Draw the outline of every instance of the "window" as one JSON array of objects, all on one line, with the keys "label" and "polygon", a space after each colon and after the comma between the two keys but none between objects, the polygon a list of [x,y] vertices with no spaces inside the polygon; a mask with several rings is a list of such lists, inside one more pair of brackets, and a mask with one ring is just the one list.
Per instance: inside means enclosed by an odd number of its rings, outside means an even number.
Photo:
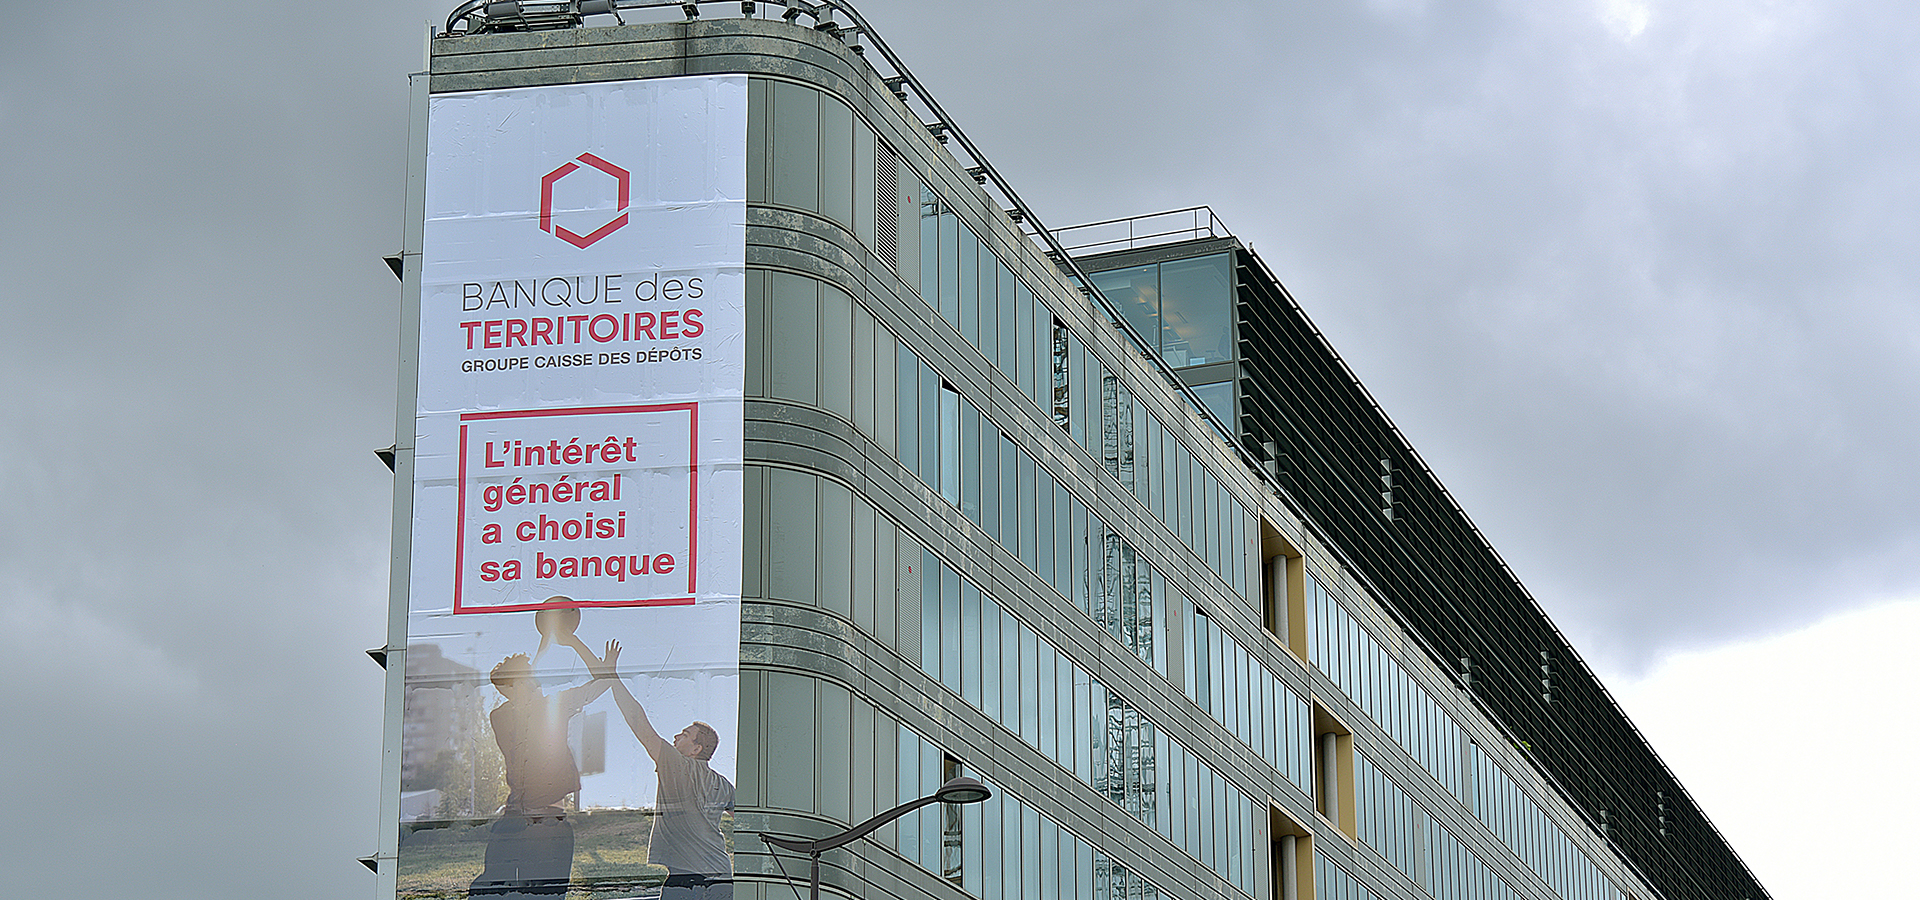
[{"label": "window", "polygon": [[942,383],[939,391],[938,453],[939,465],[938,488],[943,498],[955,506],[960,506],[961,460],[960,432],[961,424],[961,399],[959,393],[950,385]]},{"label": "window", "polygon": [[[967,807],[957,804],[938,804],[941,818],[940,876],[957,887],[963,886],[963,854],[964,838],[962,812]],[[944,784],[962,774],[960,761],[950,755],[942,755],[940,770],[940,783]]]},{"label": "window", "polygon": [[1272,524],[1262,520],[1260,534],[1260,605],[1266,630],[1303,662],[1307,655],[1306,632],[1306,600],[1304,562],[1301,555]]},{"label": "window", "polygon": [[1064,430],[1071,430],[1071,409],[1069,403],[1069,333],[1065,325],[1055,318],[1051,324],[1051,365],[1050,369],[1051,401],[1051,413],[1054,423]]},{"label": "window", "polygon": [[1316,703],[1314,707],[1314,794],[1317,812],[1332,825],[1346,835],[1357,840],[1355,818],[1353,748],[1351,731],[1324,707]]}]

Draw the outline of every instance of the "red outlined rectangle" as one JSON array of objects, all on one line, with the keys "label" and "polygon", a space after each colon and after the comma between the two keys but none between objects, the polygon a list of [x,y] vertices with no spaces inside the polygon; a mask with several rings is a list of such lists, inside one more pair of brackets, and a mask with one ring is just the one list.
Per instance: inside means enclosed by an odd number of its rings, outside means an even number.
[{"label": "red outlined rectangle", "polygon": [[[558,607],[634,607],[691,605],[695,603],[698,566],[699,500],[698,435],[699,410],[697,402],[679,403],[474,412],[461,414],[458,441],[458,504],[456,523],[452,614],[469,614],[527,611]],[[685,596],[608,600],[572,600],[563,604],[541,602],[463,607],[462,594],[468,485],[468,422],[484,420],[663,412],[685,412],[688,416],[688,444],[687,453],[689,486],[687,587]]]}]

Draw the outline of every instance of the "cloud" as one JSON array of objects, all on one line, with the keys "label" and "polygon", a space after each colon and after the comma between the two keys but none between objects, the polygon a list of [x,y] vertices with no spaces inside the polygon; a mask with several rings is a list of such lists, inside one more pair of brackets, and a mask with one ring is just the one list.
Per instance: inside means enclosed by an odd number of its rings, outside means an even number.
[{"label": "cloud", "polygon": [[[1050,226],[1207,202],[1264,257],[1532,590],[1588,655],[1635,668],[1672,649],[1770,632],[1864,603],[1870,591],[1920,588],[1920,574],[1895,560],[1920,542],[1920,488],[1902,475],[1920,420],[1897,413],[1920,388],[1920,316],[1906,302],[1919,275],[1904,248],[1920,240],[1920,167],[1911,160],[1919,76],[1899,38],[1910,11],[1865,11],[1858,3],[1547,6],[1488,2],[1450,5],[1446,15],[1380,15],[1372,6],[1324,4],[1276,9],[1214,3],[1174,28],[1141,28],[1152,7],[1109,3],[1101,16],[1042,9],[987,6],[965,21],[869,13],[921,78]],[[951,46],[1002,47],[1025,88],[1053,102],[1008,105]],[[1636,36],[1625,42],[1606,29],[1607,15]]]},{"label": "cloud", "polygon": [[[1695,799],[1775,898],[1789,900],[1842,896],[1890,897],[1904,894],[1911,880],[1886,860],[1902,858],[1920,835],[1908,812],[1920,798],[1920,780],[1911,767],[1911,748],[1920,737],[1920,705],[1906,688],[1920,680],[1920,664],[1910,651],[1911,635],[1920,632],[1920,602],[1907,599],[1828,619],[1797,631],[1668,657],[1641,678],[1615,680],[1615,695]],[[1846,827],[1792,828],[1782,810],[1820,809],[1822,819]],[[1803,859],[1818,860],[1815,866],[1797,865]]]},{"label": "cloud", "polygon": [[[1628,676],[1674,652],[1778,633],[1889,597],[1920,594],[1920,493],[1907,461],[1920,439],[1920,318],[1911,248],[1920,243],[1919,73],[1907,45],[1920,11],[1867,3],[1546,4],[1469,0],[1453,3],[1164,5],[1124,1],[1088,8],[984,1],[962,16],[870,1],[862,10],[1050,226],[1207,202],[1266,259],[1588,658]],[[0,641],[31,667],[6,700],[35,736],[8,754],[14,797],[60,796],[63,833],[113,846],[127,861],[88,882],[186,898],[292,881],[324,894],[366,889],[352,858],[372,846],[382,682],[358,651],[384,639],[389,483],[368,451],[392,441],[397,286],[377,258],[399,244],[408,72],[420,68],[419,22],[443,19],[452,3],[358,0],[297,20],[268,5],[222,4],[169,18],[137,5],[21,5],[0,38],[0,266],[7,303],[9,423],[0,433]],[[45,894],[69,877],[39,863],[73,851],[45,835],[11,845],[0,862]],[[147,803],[141,825],[85,833],[85,811]],[[187,854],[221,861],[201,881],[154,883]]]}]

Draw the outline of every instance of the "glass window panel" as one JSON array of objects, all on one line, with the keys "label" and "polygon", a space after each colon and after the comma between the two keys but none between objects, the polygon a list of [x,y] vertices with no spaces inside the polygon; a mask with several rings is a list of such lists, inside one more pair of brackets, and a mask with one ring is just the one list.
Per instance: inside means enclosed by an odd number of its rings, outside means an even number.
[{"label": "glass window panel", "polygon": [[[924,190],[923,201],[920,205],[920,272],[919,287],[921,299],[931,307],[937,308],[942,260],[942,247],[939,237],[942,203],[931,190]],[[951,266],[955,263],[949,258],[943,261],[945,265]]]},{"label": "glass window panel", "polygon": [[1228,665],[1228,639],[1221,628],[1209,617],[1208,624],[1209,664],[1209,677],[1212,693],[1210,700],[1212,713],[1218,722],[1228,722],[1228,683],[1231,677]]},{"label": "glass window panel", "polygon": [[1147,417],[1147,407],[1128,390],[1127,440],[1126,449],[1133,476],[1126,484],[1143,506],[1146,502],[1147,467],[1149,463],[1144,422]]},{"label": "glass window panel", "polygon": [[1014,276],[1007,266],[996,259],[997,282],[996,298],[991,307],[992,313],[983,312],[983,343],[988,350],[987,357],[1009,380],[1014,376],[1010,360],[1016,345],[1012,334],[1012,308],[1015,302]]},{"label": "glass window panel", "polygon": [[[932,193],[930,188],[919,178],[906,171],[901,171],[897,180],[899,220],[899,254],[897,270],[903,284],[914,290],[921,289],[921,263],[922,229],[916,224],[915,210],[923,210],[923,200]],[[890,154],[895,162],[901,162],[899,155],[886,148],[883,141],[877,154]],[[930,295],[921,293],[923,299]]]},{"label": "glass window panel", "polygon": [[1035,551],[1033,566],[1035,572],[1045,582],[1052,583],[1054,566],[1053,503],[1056,495],[1054,478],[1048,471],[1036,464],[1034,482],[1028,495],[1032,500],[1031,521]]},{"label": "glass window panel", "polygon": [[[856,303],[851,304],[853,335],[851,385],[853,405],[852,420],[860,432],[877,440],[874,385],[878,378],[874,363],[874,347],[877,324],[866,308]],[[749,334],[765,334],[750,329]]]},{"label": "glass window panel", "polygon": [[1060,860],[1058,851],[1060,838],[1060,830],[1057,824],[1048,819],[1041,818],[1038,843],[1041,852],[1039,869],[1042,877],[1041,891],[1031,896],[1045,898],[1058,898]]},{"label": "glass window panel", "polygon": [[747,334],[751,338],[745,349],[745,373],[743,390],[747,397],[766,397],[765,376],[765,358],[769,351],[768,346],[772,343],[767,324],[767,299],[769,272],[749,269],[746,274],[745,291]]},{"label": "glass window panel", "polygon": [[887,328],[875,321],[872,348],[873,370],[871,380],[873,395],[873,418],[872,433],[884,450],[899,459],[897,423],[899,411],[896,398],[897,385],[895,371],[898,358],[898,342]]},{"label": "glass window panel", "polygon": [[919,360],[904,343],[896,343],[896,378],[898,459],[908,471],[919,474]]},{"label": "glass window panel", "polygon": [[1086,896],[1095,889],[1096,879],[1094,868],[1094,849],[1087,841],[1077,840],[1075,844],[1079,891],[1075,896]]},{"label": "glass window panel", "polygon": [[[981,881],[970,886],[970,892],[977,897],[992,897],[1004,887],[1004,873],[1009,864],[1004,851],[1004,810],[1010,804],[1004,803],[985,802],[971,805],[981,810],[982,827],[978,841],[983,850],[983,877]],[[1005,798],[1007,793],[997,785],[987,782],[995,798]]]},{"label": "glass window panel", "polygon": [[931,551],[923,549],[920,555],[920,568],[918,574],[920,585],[920,662],[923,673],[937,680],[942,680],[943,672],[941,662],[942,648],[941,563]]},{"label": "glass window panel", "polygon": [[792,82],[777,81],[772,83],[773,100],[772,183],[772,203],[814,210],[819,208],[818,186],[819,120],[819,92]]},{"label": "glass window panel", "polygon": [[1070,494],[1062,483],[1055,481],[1053,486],[1052,525],[1053,557],[1054,561],[1052,583],[1062,597],[1072,597],[1071,581],[1077,570],[1072,568]]},{"label": "glass window panel", "polygon": [[742,588],[743,596],[750,597],[765,596],[763,579],[766,518],[765,511],[765,487],[766,467],[746,465],[743,474],[743,503],[745,519],[743,534],[743,550],[744,564]]},{"label": "glass window panel", "polygon": [[988,534],[998,540],[1001,532],[1001,477],[999,450],[999,432],[987,418],[981,416],[980,425],[979,445],[976,449],[980,468],[980,522]]},{"label": "glass window panel", "polygon": [[810,604],[817,603],[815,575],[817,528],[816,477],[805,473],[786,469],[769,469],[770,481],[768,567],[768,594],[772,597]]},{"label": "glass window panel", "polygon": [[1175,367],[1220,362],[1234,357],[1233,310],[1234,299],[1229,255],[1220,255],[1160,263],[1162,353],[1166,361]]},{"label": "glass window panel", "polygon": [[981,696],[978,706],[993,721],[1001,721],[1001,690],[1002,664],[1000,631],[1002,618],[1001,607],[992,597],[983,594],[980,604],[979,654],[980,658]]},{"label": "glass window panel", "polygon": [[[896,784],[895,797],[910,798],[923,796],[920,790],[919,765],[920,755],[919,736],[902,724],[898,728],[896,763]],[[897,840],[896,847],[902,855],[911,860],[917,859],[919,840],[919,818],[910,814],[895,821]]]},{"label": "glass window panel", "polygon": [[[1051,401],[1050,372],[1052,315],[1044,300],[1035,296],[1030,307],[1030,318],[1027,327],[1031,333],[1034,344],[1034,354],[1028,359],[1029,372],[1028,376],[1029,398],[1042,412],[1043,416],[1048,414]],[[1016,284],[1016,292],[1026,291],[1025,283]]]},{"label": "glass window panel", "polygon": [[853,533],[852,492],[844,485],[828,479],[816,479],[820,504],[818,519],[818,578],[821,602],[824,608],[844,616],[850,616],[854,574],[850,546],[846,538]]},{"label": "glass window panel", "polygon": [[1117,480],[1119,476],[1119,414],[1117,404],[1119,386],[1118,380],[1109,373],[1104,373],[1100,389],[1101,417],[1101,445],[1098,455],[1108,474]]},{"label": "glass window panel", "polygon": [[1064,430],[1070,429],[1070,400],[1068,389],[1070,384],[1068,331],[1061,322],[1049,318],[1050,350],[1049,356],[1050,362],[1047,381],[1050,404],[1049,410],[1056,425]]},{"label": "glass window panel", "polygon": [[1075,706],[1081,744],[1084,749],[1080,775],[1087,783],[1098,790],[1105,776],[1104,743],[1105,690],[1099,681],[1089,672],[1078,673],[1082,678]]},{"label": "glass window panel", "polygon": [[1036,336],[1032,329],[1033,311],[1033,296],[1024,283],[1016,279],[1014,286],[1014,316],[1010,324],[1015,350],[1010,374],[1021,394],[1031,399],[1034,393],[1034,383],[1038,350],[1035,340]]},{"label": "glass window panel", "polygon": [[1089,278],[1123,317],[1148,343],[1149,350],[1158,350],[1154,344],[1160,332],[1159,322],[1160,294],[1158,267],[1152,264],[1092,273]]},{"label": "glass window panel", "polygon": [[1008,435],[1001,433],[1000,438],[1000,472],[1001,494],[1000,502],[1001,518],[999,537],[1001,546],[1010,552],[1016,552],[1020,530],[1019,517],[1019,459],[1024,456]]},{"label": "glass window panel", "polygon": [[769,364],[770,396],[811,405],[817,402],[818,386],[819,281],[783,272],[772,273],[772,293],[768,327],[770,335],[793,336],[771,341]]},{"label": "glass window panel", "polygon": [[940,484],[940,439],[943,420],[940,394],[941,386],[939,377],[929,365],[922,361],[918,369],[920,397],[920,449],[921,467],[918,471],[923,482],[936,489]]},{"label": "glass window panel", "polygon": [[884,515],[875,513],[874,578],[878,600],[876,605],[872,632],[883,646],[900,647],[903,643],[898,634],[898,607],[905,605],[899,583],[899,535],[897,526]]},{"label": "glass window panel", "polygon": [[[920,810],[916,815],[921,819],[920,859],[922,867],[937,873],[943,871],[942,856],[943,831],[941,818],[945,807],[938,803]],[[930,742],[922,741],[921,746],[921,790],[909,797],[917,797],[931,794],[944,780],[940,777],[943,767],[944,755],[939,748]]]},{"label": "glass window panel", "polygon": [[1108,794],[1111,775],[1111,758],[1108,748],[1108,708],[1109,694],[1098,680],[1089,676],[1090,680],[1084,699],[1087,708],[1086,729],[1086,738],[1090,751],[1089,785],[1098,793],[1104,796]]},{"label": "glass window panel", "polygon": [[1202,527],[1206,533],[1205,558],[1217,576],[1221,576],[1221,494],[1217,482],[1208,471],[1205,475],[1205,490],[1206,514],[1202,520]]},{"label": "glass window panel", "polygon": [[762,78],[754,78],[749,81],[748,123],[747,128],[747,202],[757,204],[766,203],[769,147],[769,132],[768,119],[771,112],[769,99],[771,82]]},{"label": "glass window panel", "polygon": [[1089,514],[1084,504],[1075,496],[1069,494],[1071,558],[1071,574],[1074,603],[1084,614],[1090,611],[1089,587],[1092,577],[1088,556],[1088,540]]},{"label": "glass window panel", "polygon": [[822,283],[820,293],[819,353],[820,357],[819,402],[822,407],[850,421],[855,419],[855,402],[853,300],[847,293],[832,284]]},{"label": "glass window panel", "polygon": [[1049,642],[1036,640],[1038,672],[1035,678],[1028,682],[1032,695],[1031,703],[1038,706],[1038,749],[1049,758],[1057,760],[1060,729],[1060,722],[1058,714],[1056,686],[1058,675],[1058,654]]},{"label": "glass window panel", "polygon": [[[1024,625],[1018,628],[1020,671],[1028,676],[1021,683],[1034,684],[1040,675],[1038,667],[1038,639],[1036,633]],[[1020,701],[1020,736],[1030,745],[1039,748],[1039,705],[1031,694],[1025,694]]]},{"label": "glass window panel", "polygon": [[1192,688],[1190,695],[1202,709],[1216,716],[1218,707],[1214,700],[1211,672],[1213,656],[1211,645],[1211,624],[1208,615],[1196,606],[1190,606],[1192,629],[1192,653],[1191,680]]},{"label": "glass window panel", "polygon": [[853,501],[852,554],[852,586],[851,617],[856,627],[872,634],[875,629],[876,567],[874,546],[877,540],[875,519],[876,511],[863,499],[857,498]]},{"label": "glass window panel", "polygon": [[[1000,897],[1011,898],[1027,896],[1024,891],[1022,874],[1023,870],[1034,868],[1023,859],[1022,850],[1024,845],[1022,823],[1026,811],[1023,804],[1010,797],[1008,802],[1002,804],[1001,855],[1004,875]],[[995,796],[1010,796],[1004,793]]]},{"label": "glass window panel", "polygon": [[1057,720],[1055,725],[1057,732],[1054,759],[1069,770],[1075,770],[1075,755],[1079,730],[1075,725],[1074,712],[1074,689],[1076,668],[1071,660],[1063,654],[1058,654],[1053,689],[1055,697]]},{"label": "glass window panel", "polygon": [[[790,741],[789,752],[763,754],[768,774],[764,784],[767,805],[776,808],[810,812],[814,807],[813,785],[818,779],[811,740]],[[812,734],[816,727],[814,712],[814,681],[801,676],[775,672],[768,674],[768,691],[765,711],[769,733],[800,736]]]},{"label": "glass window panel", "polygon": [[981,442],[982,420],[978,410],[971,402],[965,402],[963,397],[960,452],[961,507],[968,520],[978,525],[981,521]]},{"label": "glass window panel", "polygon": [[852,822],[852,779],[854,775],[846,751],[854,737],[851,731],[850,694],[846,688],[826,681],[815,682],[818,693],[815,730],[815,750],[817,781],[818,813],[840,822]]},{"label": "glass window panel", "polygon": [[[1033,507],[1029,504],[1018,518],[1018,536],[1019,560],[1030,570],[1037,570],[1036,549],[1037,524]],[[1038,473],[1037,465],[1031,456],[1021,450],[1017,455],[1019,497],[1032,498],[1037,494]]]},{"label": "glass window panel", "polygon": [[1101,454],[1101,387],[1106,376],[1104,364],[1088,349],[1087,354],[1087,363],[1083,381],[1084,413],[1086,424],[1086,440],[1084,445],[1090,456],[1099,459]]},{"label": "glass window panel", "polygon": [[969,343],[977,345],[979,338],[979,296],[978,271],[981,252],[980,241],[969,228],[963,226],[959,229],[958,242],[958,325],[964,339]]},{"label": "glass window panel", "polygon": [[983,894],[985,863],[985,853],[983,834],[984,815],[982,807],[990,804],[974,803],[958,807],[961,821],[960,833],[962,864],[961,885],[976,896]]},{"label": "glass window panel", "polygon": [[942,262],[939,281],[938,309],[942,317],[955,327],[959,327],[959,285],[960,273],[963,262],[958,255],[960,251],[959,233],[964,230],[951,206],[943,206],[939,222],[938,238]]},{"label": "glass window panel", "polygon": [[876,142],[874,133],[861,118],[853,117],[854,132],[853,143],[854,157],[852,174],[854,227],[857,238],[868,248],[878,248],[875,232],[876,200]]},{"label": "glass window panel", "polygon": [[982,666],[981,651],[981,592],[972,582],[963,579],[960,584],[961,609],[960,618],[961,694],[966,701],[977,708],[981,705]]},{"label": "glass window panel", "polygon": [[1163,675],[1167,674],[1166,587],[1165,579],[1156,570],[1151,573],[1152,580],[1151,611],[1152,621],[1150,629],[1152,653],[1152,662],[1156,671]]},{"label": "glass window panel", "polygon": [[852,110],[837,98],[822,92],[820,106],[821,212],[848,229],[853,229],[853,164],[854,154]]},{"label": "glass window panel", "polygon": [[942,562],[939,566],[941,599],[941,619],[939,624],[941,635],[941,681],[951,691],[957,694],[962,692],[962,599],[960,585],[962,580],[956,570]]},{"label": "glass window panel", "polygon": [[1000,654],[1002,689],[999,721],[1011,731],[1024,737],[1022,708],[1024,704],[1022,687],[1033,674],[1033,666],[1021,664],[1020,637],[1025,628],[1018,619],[1002,608],[1000,619]]},{"label": "glass window panel", "polygon": [[958,393],[949,386],[942,385],[940,392],[939,451],[940,466],[939,487],[942,495],[948,502],[958,506],[960,501],[960,459],[961,455],[960,436],[960,410],[961,400]]},{"label": "glass window panel", "polygon": [[1068,355],[1067,371],[1069,422],[1069,433],[1072,440],[1083,448],[1087,447],[1085,407],[1089,396],[1084,391],[1087,354],[1084,344],[1078,336],[1069,331],[1067,335]]},{"label": "glass window panel", "polygon": [[1045,861],[1041,853],[1035,851],[1042,850],[1041,833],[1041,818],[1033,808],[1024,808],[1022,818],[1023,843],[1031,855],[1023,866],[1023,891],[1016,896],[1032,898],[1041,897],[1042,872]]},{"label": "glass window panel", "polygon": [[1175,458],[1175,471],[1178,481],[1176,492],[1175,508],[1177,525],[1174,530],[1184,546],[1193,547],[1193,486],[1192,473],[1193,463],[1191,454],[1183,443],[1176,443]]}]

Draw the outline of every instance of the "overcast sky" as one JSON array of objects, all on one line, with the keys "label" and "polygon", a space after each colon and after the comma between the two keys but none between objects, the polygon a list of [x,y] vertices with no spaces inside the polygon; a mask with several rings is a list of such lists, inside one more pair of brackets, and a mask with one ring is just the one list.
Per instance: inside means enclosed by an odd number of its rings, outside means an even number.
[{"label": "overcast sky", "polygon": [[[1206,203],[1267,261],[1596,670],[1600,670],[1777,898],[1822,896],[1798,855],[1833,869],[1874,869],[1875,858],[1843,843],[1762,852],[1757,836],[1780,827],[1708,796],[1751,748],[1757,769],[1726,796],[1838,778],[1853,795],[1913,797],[1914,775],[1894,768],[1761,758],[1772,733],[1826,728],[1820,690],[1788,698],[1749,670],[1876,697],[1858,716],[1913,726],[1912,664],[1865,670],[1847,634],[1897,656],[1920,624],[1920,480],[1914,473],[1920,387],[1920,67],[1912,53],[1920,9],[1882,2],[1450,2],[929,4],[869,0],[862,10],[1048,226]],[[397,285],[379,258],[399,246],[408,72],[419,69],[424,22],[444,19],[451,0],[277,4],[14,3],[0,23],[0,290],[7,322],[0,484],[0,647],[22,670],[0,682],[0,788],[15,804],[0,860],[20,895],[367,896],[372,879],[350,860],[375,848],[382,682],[360,650],[383,643],[391,482],[370,451],[393,442]],[[1843,836],[1811,798],[1791,805],[1801,828]],[[1737,724],[1672,713],[1679,709],[1746,710]]]}]

